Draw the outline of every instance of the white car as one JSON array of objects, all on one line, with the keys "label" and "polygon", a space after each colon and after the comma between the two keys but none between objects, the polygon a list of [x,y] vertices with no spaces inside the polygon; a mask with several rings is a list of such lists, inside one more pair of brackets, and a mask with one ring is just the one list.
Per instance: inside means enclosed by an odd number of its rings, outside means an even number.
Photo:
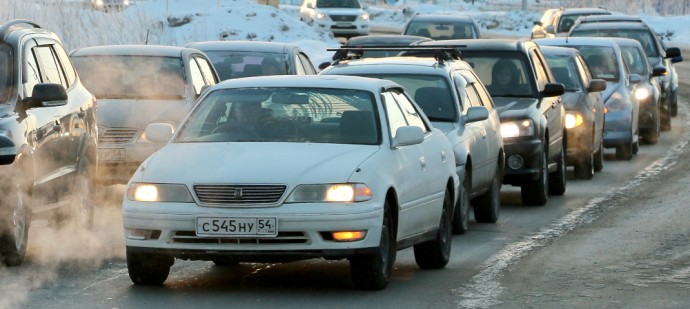
[{"label": "white car", "polygon": [[364,289],[384,289],[389,281],[397,250],[413,246],[417,264],[422,268],[443,268],[448,262],[451,248],[453,205],[457,201],[459,184],[452,147],[442,132],[434,128],[401,86],[391,81],[359,77],[358,76],[274,76],[233,79],[218,84],[205,93],[174,134],[172,126],[161,123],[147,127],[146,136],[151,139],[170,142],[144,162],[130,180],[123,203],[123,217],[129,276],[135,284],[158,285],[166,280],[175,259],[209,260],[221,265],[240,262],[280,262],[314,258],[349,259],[354,285]]},{"label": "white car", "polygon": [[359,0],[304,0],[300,8],[300,20],[315,25],[319,28],[331,31],[334,36],[341,36],[347,38],[364,35],[368,35],[370,31],[370,16],[366,10],[367,6],[361,4]]}]

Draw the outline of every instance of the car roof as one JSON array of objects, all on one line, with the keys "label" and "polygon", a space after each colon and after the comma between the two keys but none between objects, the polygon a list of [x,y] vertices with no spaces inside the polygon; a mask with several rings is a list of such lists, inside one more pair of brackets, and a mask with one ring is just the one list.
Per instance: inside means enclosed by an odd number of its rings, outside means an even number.
[{"label": "car roof", "polygon": [[613,37],[609,38],[616,42],[619,46],[638,46],[641,48],[643,48],[640,42],[634,39],[618,37]]},{"label": "car roof", "polygon": [[573,27],[571,31],[582,30],[610,29],[641,29],[650,30],[649,26],[645,23],[641,22],[627,22],[620,21],[622,22],[593,22],[581,23],[577,24]]},{"label": "car roof", "polygon": [[599,37],[556,37],[554,38],[550,38],[536,39],[534,40],[538,45],[543,46],[553,45],[566,46],[570,45],[577,46],[585,45],[590,46],[606,46],[617,47],[617,44],[611,38]]},{"label": "car roof", "polygon": [[180,57],[180,56],[184,50],[196,51],[196,50],[189,48],[175,46],[155,45],[104,45],[100,46],[96,46],[81,48],[76,50],[71,53],[71,56],[151,56],[174,57]]},{"label": "car roof", "polygon": [[579,53],[579,51],[573,48],[556,46],[540,46],[541,51],[545,55],[554,55],[574,57],[575,56]]},{"label": "car roof", "polygon": [[403,73],[438,74],[439,70],[445,71],[446,68],[457,67],[473,70],[465,61],[457,60],[445,60],[444,63],[448,63],[453,65],[440,65],[438,61],[434,58],[430,57],[397,56],[395,57],[373,58],[367,58],[345,61],[339,63],[324,70],[326,73],[337,70],[341,73],[345,73],[352,71],[362,72],[361,67],[371,71],[368,73]]},{"label": "car roof", "polygon": [[186,45],[186,47],[195,48],[204,51],[251,51],[275,53],[283,53],[290,47],[295,46],[288,43],[273,42],[255,41],[205,41],[201,42],[193,42]]},{"label": "car roof", "polygon": [[563,11],[562,15],[574,15],[579,14],[596,13],[600,13],[604,14],[611,13],[607,10],[602,8],[564,8]]},{"label": "car roof", "polygon": [[376,93],[383,88],[403,88],[398,84],[389,80],[370,78],[355,76],[333,75],[281,75],[279,76],[261,76],[231,79],[226,80],[212,87],[216,89],[241,88],[272,87],[280,87],[293,88],[297,87],[343,89],[364,90]]},{"label": "car roof", "polygon": [[475,50],[506,51],[525,51],[525,45],[531,41],[524,39],[460,39],[456,40],[442,40],[423,42],[418,45],[421,46],[462,46],[460,50],[474,51]]},{"label": "car roof", "polygon": [[0,24],[0,41],[15,41],[24,34],[40,34],[48,36],[58,41],[61,41],[54,32],[47,30],[43,28],[38,24],[30,20],[24,19],[15,19],[13,20],[9,20],[4,23]]},{"label": "car roof", "polygon": [[643,22],[641,18],[637,16],[624,15],[620,14],[613,14],[611,15],[594,15],[584,16],[579,18],[579,23],[602,22]]},{"label": "car roof", "polygon": [[429,41],[432,39],[425,37],[413,35],[387,34],[383,34],[381,35],[368,35],[352,37],[346,42],[345,46],[362,45],[409,45],[409,44],[421,41]]},{"label": "car roof", "polygon": [[463,21],[470,22],[474,22],[474,18],[470,15],[464,14],[456,14],[452,15],[442,14],[417,14],[412,16],[411,20],[420,21],[431,21],[450,22]]}]

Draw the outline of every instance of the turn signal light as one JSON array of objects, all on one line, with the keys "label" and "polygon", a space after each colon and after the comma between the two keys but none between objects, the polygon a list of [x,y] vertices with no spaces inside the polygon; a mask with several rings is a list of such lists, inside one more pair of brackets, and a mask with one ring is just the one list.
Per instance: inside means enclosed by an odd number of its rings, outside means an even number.
[{"label": "turn signal light", "polygon": [[347,242],[350,241],[357,241],[363,239],[366,235],[366,231],[340,231],[336,232],[332,232],[332,236],[335,241]]}]

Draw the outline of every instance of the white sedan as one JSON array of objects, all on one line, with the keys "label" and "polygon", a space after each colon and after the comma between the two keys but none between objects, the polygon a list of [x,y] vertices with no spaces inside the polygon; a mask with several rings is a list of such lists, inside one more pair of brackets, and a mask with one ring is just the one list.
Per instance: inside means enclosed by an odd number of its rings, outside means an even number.
[{"label": "white sedan", "polygon": [[417,264],[424,269],[443,268],[448,263],[451,247],[451,221],[459,184],[452,147],[442,132],[434,128],[400,86],[392,81],[346,76],[274,76],[229,80],[215,86],[205,93],[174,134],[172,126],[160,123],[146,129],[148,140],[171,141],[143,162],[130,181],[122,204],[129,276],[135,284],[158,285],[166,281],[174,259],[209,260],[221,265],[242,262],[281,262],[312,258],[349,259],[354,285],[364,289],[384,289],[389,281],[397,250],[413,246]]}]

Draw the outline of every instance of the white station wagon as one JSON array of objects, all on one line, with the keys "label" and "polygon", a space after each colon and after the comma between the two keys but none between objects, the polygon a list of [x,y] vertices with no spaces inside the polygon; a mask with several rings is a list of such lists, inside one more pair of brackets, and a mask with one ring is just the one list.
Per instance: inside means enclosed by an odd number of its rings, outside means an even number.
[{"label": "white station wagon", "polygon": [[213,87],[203,95],[174,134],[172,126],[161,123],[146,128],[147,139],[171,141],[141,164],[130,181],[123,202],[123,214],[129,275],[134,284],[157,285],[166,281],[175,259],[208,260],[220,265],[242,262],[283,262],[314,258],[349,259],[354,286],[364,289],[384,289],[389,281],[397,250],[413,246],[417,264],[424,269],[443,268],[448,263],[451,247],[453,206],[457,200],[459,184],[452,147],[442,132],[434,128],[400,85],[391,81],[347,76],[271,76],[228,80]]}]

